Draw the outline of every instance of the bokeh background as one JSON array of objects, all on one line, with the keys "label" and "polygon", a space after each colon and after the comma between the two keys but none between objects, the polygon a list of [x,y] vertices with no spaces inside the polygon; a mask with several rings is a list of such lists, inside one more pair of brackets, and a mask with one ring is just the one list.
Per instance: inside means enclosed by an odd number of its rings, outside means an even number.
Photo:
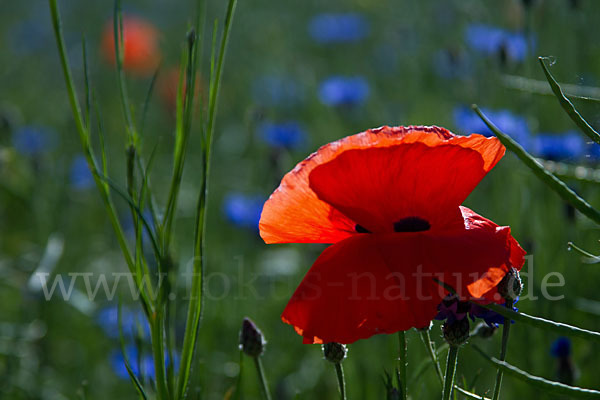
[{"label": "bokeh background", "polygon": [[[441,125],[457,133],[490,133],[468,107],[475,102],[502,128],[536,156],[557,162],[569,185],[594,204],[600,204],[600,145],[590,144],[577,130],[549,92],[536,56],[552,56],[554,76],[585,96],[598,97],[600,74],[600,3],[591,0],[413,1],[366,0],[240,1],[235,17],[220,98],[209,203],[207,299],[194,369],[194,388],[202,399],[224,399],[240,375],[238,333],[243,317],[250,316],[269,340],[263,362],[275,399],[336,399],[335,373],[317,345],[307,345],[278,317],[296,286],[324,246],[316,245],[265,245],[258,236],[257,224],[262,204],[288,170],[322,144],[378,125]],[[90,302],[83,280],[77,280],[69,302],[56,295],[46,302],[34,273],[46,272],[52,277],[77,272],[100,274],[127,271],[106,214],[81,155],[80,145],[68,103],[46,1],[29,0],[20,2],[3,1],[0,16],[0,370],[0,396],[4,399],[74,399],[84,391],[89,399],[134,398],[135,392],[124,372],[117,337],[115,300],[100,294]],[[567,249],[569,240],[595,252],[598,248],[598,227],[565,204],[509,153],[468,198],[466,205],[502,225],[507,225],[532,257],[526,265],[528,298],[517,303],[522,311],[596,330],[600,329],[599,269]],[[159,206],[164,204],[170,176],[174,125],[172,103],[179,59],[194,9],[194,1],[126,0],[124,14],[143,19],[156,30],[161,67],[142,133],[144,154],[158,150],[151,178]],[[102,114],[107,143],[110,176],[124,185],[125,131],[114,69],[101,52],[102,32],[112,15],[112,2],[60,0],[66,40],[75,76],[82,94],[81,37],[86,37],[92,82]],[[396,337],[381,335],[351,345],[345,367],[350,399],[384,399],[383,376],[395,368]],[[508,361],[534,374],[556,380],[560,362],[552,348],[557,336],[516,323],[511,332]],[[176,255],[184,272],[190,258],[194,203],[200,182],[199,135],[192,139],[177,218]],[[139,360],[138,370],[148,379],[152,377],[145,327],[125,285],[116,290],[125,303],[124,317],[130,357]],[[439,398],[440,388],[432,368],[417,376],[426,354],[417,332],[409,332],[409,386],[413,399]],[[598,345],[574,338],[568,356],[577,370],[575,385],[599,388]],[[491,395],[495,373],[468,345],[460,354],[457,379]],[[139,118],[152,74],[127,73],[133,106]],[[552,398],[510,377],[505,377],[502,398]],[[246,399],[260,398],[255,372],[248,358],[242,370],[242,389]],[[564,275],[564,286],[549,289],[551,296],[565,295],[561,301],[544,300],[540,289],[545,276],[552,271]],[[600,128],[600,103],[576,99],[576,105],[592,125]],[[186,280],[181,278],[176,319],[180,331],[184,318]],[[471,339],[492,354],[499,352],[500,334],[488,339]],[[224,2],[208,1],[209,27],[213,18],[223,19]],[[117,201],[125,225],[131,225],[125,203]],[[206,94],[206,56],[198,90]],[[431,334],[438,344],[442,343],[439,323],[435,323]]]}]

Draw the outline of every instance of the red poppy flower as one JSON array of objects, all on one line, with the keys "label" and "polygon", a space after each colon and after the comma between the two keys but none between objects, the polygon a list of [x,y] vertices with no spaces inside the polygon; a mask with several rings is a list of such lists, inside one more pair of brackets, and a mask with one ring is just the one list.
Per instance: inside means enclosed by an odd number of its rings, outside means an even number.
[{"label": "red poppy flower", "polygon": [[525,253],[510,233],[510,227],[501,227],[461,205],[478,183],[504,155],[505,149],[496,138],[487,138],[481,135],[457,136],[440,127],[386,127],[357,134],[323,146],[285,175],[279,187],[265,203],[260,222],[260,234],[266,243],[333,243],[318,258],[293,295],[282,315],[283,321],[294,326],[306,343],[336,342],[348,343],[377,334],[426,327],[437,313],[437,306],[447,293],[435,280],[441,281],[453,287],[462,299],[471,298],[502,302],[495,287],[511,267],[522,268]]},{"label": "red poppy flower", "polygon": [[[160,52],[158,43],[159,33],[157,29],[150,23],[140,18],[131,16],[123,16],[123,69],[139,76],[147,76],[152,74],[156,69],[160,61]],[[113,21],[109,21],[105,26],[102,35],[102,41],[101,46],[102,54],[106,61],[114,66],[116,59],[115,54],[114,31],[114,26]]]}]

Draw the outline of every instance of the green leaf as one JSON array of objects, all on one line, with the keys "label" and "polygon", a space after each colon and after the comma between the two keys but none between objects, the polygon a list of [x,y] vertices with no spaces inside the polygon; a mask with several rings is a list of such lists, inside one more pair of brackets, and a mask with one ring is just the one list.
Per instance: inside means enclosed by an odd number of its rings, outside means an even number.
[{"label": "green leaf", "polygon": [[548,58],[546,57],[539,57],[538,59],[542,67],[548,81],[554,93],[563,109],[564,109],[572,120],[582,131],[585,134],[591,139],[600,145],[600,134],[591,127],[579,113],[569,99],[564,94],[559,84],[553,77],[545,63]]},{"label": "green leaf", "polygon": [[491,364],[504,371],[504,372],[540,389],[559,395],[564,395],[570,398],[600,399],[600,391],[571,386],[532,375],[504,361],[501,361],[489,356],[478,347],[475,345],[471,346],[487,361]]},{"label": "green leaf", "polygon": [[506,134],[500,131],[481,111],[476,105],[472,105],[473,109],[498,138],[505,147],[510,150],[528,167],[529,167],[536,176],[545,183],[567,202],[596,223],[600,224],[600,213],[582,198],[569,188],[566,184],[544,168],[536,159],[529,154],[515,141]]}]

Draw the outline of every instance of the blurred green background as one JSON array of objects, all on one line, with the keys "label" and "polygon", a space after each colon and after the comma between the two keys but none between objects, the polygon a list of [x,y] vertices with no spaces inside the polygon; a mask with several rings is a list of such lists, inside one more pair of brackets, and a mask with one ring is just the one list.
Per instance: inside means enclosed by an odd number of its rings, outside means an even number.
[{"label": "blurred green background", "polygon": [[[239,375],[238,333],[243,317],[250,316],[262,330],[268,342],[263,364],[275,399],[336,399],[335,373],[317,345],[308,345],[278,318],[289,297],[324,245],[265,245],[257,234],[256,221],[261,205],[287,171],[322,144],[379,125],[440,125],[462,135],[472,132],[464,109],[474,102],[488,109],[506,132],[527,142],[533,154],[583,168],[567,182],[594,205],[600,203],[600,185],[594,181],[598,150],[581,136],[575,140],[570,131],[575,128],[554,97],[512,87],[515,76],[544,81],[536,56],[553,56],[555,77],[592,94],[600,80],[600,3],[591,0],[409,1],[369,0],[238,1],[219,103],[209,205],[207,299],[194,369],[194,388],[202,399],[223,399]],[[0,396],[4,399],[74,399],[85,389],[88,399],[135,398],[130,381],[119,377],[117,341],[105,314],[117,303],[100,294],[91,302],[85,297],[85,281],[77,279],[70,302],[55,295],[47,302],[35,281],[36,271],[68,277],[70,272],[100,274],[127,271],[99,197],[80,161],[80,144],[70,110],[45,0],[29,0],[3,3],[0,15],[0,298]],[[600,331],[600,270],[567,249],[569,240],[596,252],[599,227],[568,207],[509,153],[468,198],[466,205],[501,225],[511,225],[514,235],[531,256],[525,267],[528,298],[517,303],[521,311]],[[167,71],[177,67],[195,2],[126,0],[124,13],[146,19],[158,32],[162,63],[142,134],[144,154],[158,149],[152,179],[158,205],[164,205],[171,170],[174,120],[165,92]],[[81,35],[87,39],[91,77],[101,110],[106,135],[110,176],[124,186],[125,132],[114,67],[103,58],[100,48],[102,31],[112,15],[112,1],[60,1],[69,56],[82,95]],[[395,367],[396,338],[381,335],[349,345],[349,357],[344,363],[350,399],[384,399],[383,375]],[[533,374],[555,379],[558,362],[549,351],[556,335],[515,323],[511,333],[508,361]],[[199,137],[192,138],[177,218],[175,251],[183,273],[189,266],[195,200],[200,181]],[[412,376],[427,357],[418,334],[409,331],[409,392],[414,399],[439,398],[440,388],[432,368],[416,379]],[[599,388],[598,345],[574,338],[571,359],[578,371],[575,385]],[[457,379],[475,383],[476,391],[491,394],[495,373],[468,345],[460,354]],[[507,376],[501,398],[553,398]],[[127,74],[133,105],[139,118],[151,77]],[[541,282],[549,272],[563,273],[566,285],[549,289],[553,296],[565,295],[559,302],[542,298]],[[246,399],[260,398],[254,370],[248,358],[243,369],[242,389]],[[600,127],[599,102],[577,100],[576,105],[593,126]],[[187,280],[182,274],[176,320],[181,331]],[[209,28],[214,17],[223,20],[224,2],[208,1]],[[490,339],[472,339],[493,355],[499,351],[500,334]],[[199,86],[205,94],[207,64],[205,56]],[[127,205],[117,199],[125,226],[129,223]],[[439,323],[433,324],[432,337],[442,344]],[[127,286],[119,286],[118,292],[127,304]]]}]

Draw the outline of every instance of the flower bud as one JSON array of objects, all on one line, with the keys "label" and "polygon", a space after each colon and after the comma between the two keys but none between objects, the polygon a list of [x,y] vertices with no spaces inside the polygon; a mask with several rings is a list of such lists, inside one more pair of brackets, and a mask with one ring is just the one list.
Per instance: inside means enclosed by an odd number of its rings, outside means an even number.
[{"label": "flower bud", "polygon": [[261,331],[257,327],[249,318],[244,318],[241,331],[240,332],[240,348],[243,352],[249,356],[253,357],[257,357],[261,355],[264,351],[265,346],[266,342]]},{"label": "flower bud", "polygon": [[454,346],[459,346],[463,344],[468,340],[469,336],[469,318],[463,318],[463,319],[455,321],[451,323],[447,322],[443,324],[442,329],[444,338],[449,345]]},{"label": "flower bud", "polygon": [[331,343],[326,343],[322,345],[322,347],[325,359],[333,363],[341,363],[345,358],[347,353],[347,349],[346,345],[335,342],[329,342]]},{"label": "flower bud", "polygon": [[521,293],[523,287],[521,279],[519,273],[515,268],[511,268],[503,278],[498,285],[498,293],[506,300],[511,303],[516,301]]}]

